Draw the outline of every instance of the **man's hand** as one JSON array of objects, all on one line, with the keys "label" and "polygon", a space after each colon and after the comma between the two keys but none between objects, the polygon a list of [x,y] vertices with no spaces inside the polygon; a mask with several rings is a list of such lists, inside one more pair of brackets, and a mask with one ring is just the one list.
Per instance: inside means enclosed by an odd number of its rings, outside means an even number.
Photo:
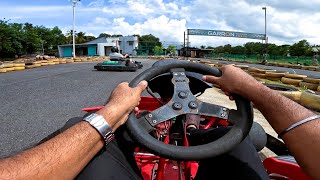
[{"label": "man's hand", "polygon": [[235,67],[231,65],[226,65],[219,69],[223,72],[221,77],[209,76],[204,76],[203,79],[204,80],[210,83],[216,84],[220,86],[221,90],[224,91],[225,94],[231,98],[229,99],[233,99],[231,95],[232,94],[238,94],[246,98],[248,98],[248,88],[253,85],[257,85],[258,83],[254,78],[239,68]]},{"label": "man's hand", "polygon": [[138,106],[141,99],[140,97],[142,92],[144,91],[147,86],[147,82],[146,81],[142,81],[134,88],[130,88],[128,83],[124,82],[118,85],[114,90],[110,96],[108,102],[105,107],[97,112],[97,114],[99,114],[103,116],[114,131],[120,126],[124,124],[127,120],[130,113],[131,112]]}]

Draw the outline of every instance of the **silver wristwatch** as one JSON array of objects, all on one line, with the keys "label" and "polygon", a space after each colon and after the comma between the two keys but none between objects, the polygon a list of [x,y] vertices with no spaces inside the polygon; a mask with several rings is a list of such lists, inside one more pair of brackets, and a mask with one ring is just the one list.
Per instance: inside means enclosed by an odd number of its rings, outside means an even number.
[{"label": "silver wristwatch", "polygon": [[103,117],[103,116],[93,113],[83,119],[85,121],[89,122],[92,127],[93,127],[100,133],[104,140],[106,145],[110,143],[114,138],[114,134],[110,126]]}]

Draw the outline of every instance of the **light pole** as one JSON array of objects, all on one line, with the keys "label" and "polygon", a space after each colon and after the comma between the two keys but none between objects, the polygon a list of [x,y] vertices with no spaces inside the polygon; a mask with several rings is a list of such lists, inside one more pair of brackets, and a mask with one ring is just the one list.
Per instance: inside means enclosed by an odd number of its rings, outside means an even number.
[{"label": "light pole", "polygon": [[80,3],[80,0],[72,0],[73,6],[73,58],[77,57],[76,56],[75,51],[75,11],[76,5],[79,1]]},{"label": "light pole", "polygon": [[265,52],[264,57],[264,62],[268,61],[267,60],[267,16],[266,18],[267,8],[266,7],[262,7],[262,10],[266,11],[265,12],[265,47],[264,54]]}]

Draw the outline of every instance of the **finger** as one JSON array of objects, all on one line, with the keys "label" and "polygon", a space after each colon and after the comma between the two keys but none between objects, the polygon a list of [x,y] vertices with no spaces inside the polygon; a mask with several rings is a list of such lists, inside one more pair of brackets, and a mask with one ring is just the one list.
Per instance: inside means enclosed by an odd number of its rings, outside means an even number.
[{"label": "finger", "polygon": [[148,82],[144,80],[140,82],[134,89],[139,90],[137,91],[141,94],[146,88],[148,84]]},{"label": "finger", "polygon": [[232,95],[227,91],[224,91],[225,95],[230,96]]},{"label": "finger", "polygon": [[203,80],[210,83],[217,84],[219,85],[220,80],[219,82],[220,78],[218,77],[213,76],[205,75],[207,76],[203,76]]},{"label": "finger", "polygon": [[139,108],[137,107],[136,106],[134,110],[136,111],[134,112],[139,112]]}]

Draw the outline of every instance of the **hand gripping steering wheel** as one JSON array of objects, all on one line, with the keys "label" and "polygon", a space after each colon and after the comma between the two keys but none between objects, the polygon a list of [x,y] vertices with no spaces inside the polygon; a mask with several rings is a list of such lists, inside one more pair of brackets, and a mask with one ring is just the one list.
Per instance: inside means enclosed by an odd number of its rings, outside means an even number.
[{"label": "hand gripping steering wheel", "polygon": [[[251,128],[253,121],[253,110],[250,102],[239,95],[233,95],[238,110],[234,110],[213,104],[206,103],[199,100],[191,93],[189,85],[189,80],[185,74],[185,71],[195,72],[206,75],[221,76],[221,71],[215,68],[198,63],[194,63],[186,61],[175,61],[161,66],[153,67],[143,72],[130,82],[130,86],[134,87],[143,80],[147,80],[148,81],[164,73],[171,72],[173,77],[172,82],[174,86],[174,94],[170,101],[166,104],[144,116],[138,120],[136,117],[134,112],[131,113],[126,124],[130,133],[136,141],[155,154],[171,159],[180,160],[200,160],[214,157],[230,151],[244,139],[248,134]],[[194,114],[221,118],[224,119],[233,125],[229,132],[219,139],[210,143],[202,145],[185,147],[166,144],[156,139],[150,135],[148,130],[152,129],[158,124],[183,114]]]}]

